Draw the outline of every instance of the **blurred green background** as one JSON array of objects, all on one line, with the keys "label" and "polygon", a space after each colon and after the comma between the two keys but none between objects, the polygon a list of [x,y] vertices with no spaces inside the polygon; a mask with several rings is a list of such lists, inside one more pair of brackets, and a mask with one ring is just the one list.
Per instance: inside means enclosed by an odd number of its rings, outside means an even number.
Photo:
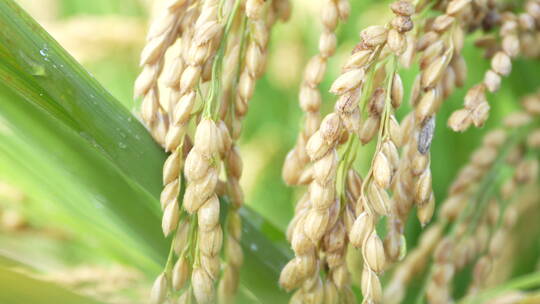
[{"label": "blurred green background", "polygon": [[[286,23],[278,23],[273,30],[266,75],[259,81],[247,116],[241,141],[241,151],[244,162],[244,173],[241,181],[246,195],[246,203],[277,227],[284,232],[292,215],[294,202],[301,192],[287,187],[281,180],[281,166],[286,153],[294,144],[302,118],[297,99],[298,89],[305,63],[316,52],[320,27],[315,20],[319,20],[320,1],[296,0],[293,4],[292,18]],[[138,64],[139,54],[144,44],[146,28],[155,0],[16,0],[115,97],[126,107],[135,113],[140,103],[132,98],[132,87],[139,70]],[[446,195],[447,189],[459,168],[464,164],[486,130],[499,124],[503,116],[519,106],[519,98],[540,84],[537,77],[540,64],[536,62],[518,60],[514,66],[512,76],[503,80],[503,88],[495,95],[488,96],[492,109],[488,124],[480,129],[472,128],[463,134],[456,134],[446,127],[446,120],[451,112],[462,105],[463,96],[467,88],[482,80],[484,71],[490,66],[481,51],[471,46],[478,33],[468,38],[464,53],[469,64],[466,88],[459,88],[445,104],[437,118],[437,128],[432,147],[432,159],[433,185],[438,204]],[[358,40],[358,32],[367,25],[378,24],[390,18],[389,1],[365,1],[351,1],[351,15],[348,21],[338,29],[339,44],[337,54],[330,60],[327,74],[320,88],[326,93],[332,81],[338,75],[342,63]],[[3,220],[14,225],[21,225],[15,217],[19,216],[35,225],[49,227],[60,238],[69,231],[54,231],[56,227],[34,213],[25,214],[24,204],[32,204],[31,200],[25,198],[24,189],[11,189],[9,180],[5,180],[3,186],[14,194],[0,197],[6,209],[18,209],[9,216],[3,215]],[[47,243],[35,245],[41,238],[35,237],[35,241],[23,243],[6,240],[1,246],[11,248],[12,252],[25,251],[16,247],[31,244],[43,250],[59,250],[65,261],[76,264],[79,249],[76,244],[64,245],[61,250]],[[356,166],[363,175],[370,160],[372,147],[368,146],[360,150]],[[420,228],[413,216],[408,226],[408,237],[409,247],[414,246]],[[400,71],[408,93],[417,69]],[[332,108],[334,100],[330,94],[324,93],[324,107],[326,112]],[[526,259],[529,264],[538,257],[537,241],[530,251],[532,256]],[[403,117],[410,109],[406,103],[398,112],[398,117]],[[49,263],[34,263],[41,265],[49,265],[53,270],[56,260]],[[35,257],[30,256],[26,259],[31,263]]]}]

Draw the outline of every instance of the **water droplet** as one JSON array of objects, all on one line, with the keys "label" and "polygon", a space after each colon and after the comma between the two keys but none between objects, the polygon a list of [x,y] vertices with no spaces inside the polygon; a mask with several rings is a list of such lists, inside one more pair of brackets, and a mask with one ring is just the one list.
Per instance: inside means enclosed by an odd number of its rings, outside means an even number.
[{"label": "water droplet", "polygon": [[26,64],[25,66],[28,70],[29,73],[34,76],[46,76],[46,71],[45,66],[31,58],[23,52],[19,52],[20,57],[24,60]]},{"label": "water droplet", "polygon": [[250,245],[250,249],[253,251],[257,251],[258,249],[258,248],[257,244],[253,243],[251,244]]},{"label": "water droplet", "polygon": [[139,135],[135,135],[136,140],[140,140],[140,136]]},{"label": "water droplet", "polygon": [[48,55],[48,49],[46,48],[44,48],[39,51],[39,52],[43,57],[47,57]]},{"label": "water droplet", "polygon": [[128,119],[128,122],[130,122],[132,121],[132,117],[128,117],[127,121]]},{"label": "water droplet", "polygon": [[105,150],[95,141],[91,135],[86,133],[87,132],[79,132],[79,135],[85,139],[92,144],[92,146],[99,150],[104,152]]},{"label": "water droplet", "polygon": [[125,143],[121,142],[119,142],[119,147],[122,149],[126,149],[127,147],[127,145]]}]

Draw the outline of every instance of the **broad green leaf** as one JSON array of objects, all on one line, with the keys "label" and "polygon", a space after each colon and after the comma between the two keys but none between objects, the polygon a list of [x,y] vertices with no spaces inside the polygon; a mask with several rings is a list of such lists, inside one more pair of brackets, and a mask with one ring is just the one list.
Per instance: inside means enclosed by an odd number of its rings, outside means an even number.
[{"label": "broad green leaf", "polygon": [[[140,269],[152,277],[162,268],[168,251],[168,242],[162,237],[160,221],[161,214],[158,199],[161,188],[161,169],[165,156],[136,118],[105,90],[37,24],[11,0],[0,2],[0,175],[18,185],[41,204],[43,216],[70,229],[87,244],[91,253],[115,258]],[[288,258],[288,251],[273,244],[260,231],[271,231],[274,237],[278,231],[246,208],[243,212],[244,224],[243,244],[245,251],[245,266],[240,277],[244,286],[262,301],[285,299],[277,284],[279,271]]]},{"label": "broad green leaf", "polygon": [[56,204],[62,202],[61,207],[69,211],[62,221],[70,223],[70,227],[77,227],[83,232],[99,234],[114,252],[121,252],[130,263],[144,263],[149,270],[156,271],[163,254],[167,247],[163,239],[159,237],[160,229],[159,211],[148,205],[156,200],[151,194],[124,174],[113,162],[83,137],[42,110],[16,95],[2,83],[0,87],[3,99],[0,106],[4,121],[4,131],[0,135],[0,150],[2,154],[2,172],[25,189],[35,189],[33,195],[50,201],[51,210],[42,210],[47,214],[62,213]]}]

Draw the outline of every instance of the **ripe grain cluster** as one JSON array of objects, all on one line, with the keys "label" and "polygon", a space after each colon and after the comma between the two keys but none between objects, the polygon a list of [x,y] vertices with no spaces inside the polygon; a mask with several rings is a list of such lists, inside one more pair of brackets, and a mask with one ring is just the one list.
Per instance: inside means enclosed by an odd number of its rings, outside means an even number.
[{"label": "ripe grain cluster", "polygon": [[[286,234],[295,256],[282,269],[279,283],[285,290],[292,291],[291,303],[356,303],[358,299],[352,285],[358,284],[364,303],[400,303],[406,295],[408,284],[426,270],[428,275],[418,297],[432,303],[453,303],[453,276],[468,265],[473,265],[472,279],[465,296],[472,297],[484,289],[491,270],[504,261],[502,252],[520,213],[529,207],[519,199],[519,192],[535,181],[538,173],[540,94],[524,97],[521,111],[507,115],[499,128],[490,130],[449,188],[446,199],[436,199],[432,188],[431,145],[437,126],[437,115],[457,88],[465,86],[468,63],[462,51],[470,36],[482,31],[474,45],[484,50],[491,65],[481,81],[467,90],[462,107],[452,113],[446,124],[454,131],[461,132],[472,126],[483,127],[490,115],[489,95],[497,92],[510,75],[515,57],[534,58],[540,55],[540,0],[529,0],[517,6],[490,0],[394,1],[389,7],[393,17],[384,24],[372,25],[360,31],[358,42],[342,65],[341,72],[328,89],[336,98],[330,113],[322,113],[323,96],[320,86],[326,76],[327,66],[339,43],[336,33],[347,21],[352,9],[347,0],[321,0],[319,44],[316,54],[308,60],[298,91],[298,102],[303,114],[303,123],[295,144],[285,159],[282,174],[284,181],[302,192]],[[244,201],[239,181],[242,173],[242,158],[237,144],[256,84],[265,69],[270,34],[276,21],[286,20],[291,12],[289,0],[169,0],[151,25],[141,57],[142,71],[135,85],[135,93],[142,98],[141,117],[156,140],[170,154],[163,167],[163,191],[161,197],[164,235],[173,235],[169,260],[152,288],[152,303],[163,303],[167,300],[189,303],[233,302],[243,258],[241,246],[241,218],[238,212]],[[416,248],[407,253],[405,225],[414,209],[424,231]],[[368,151],[372,152],[369,170],[361,173],[355,166],[356,156]],[[405,84],[400,73],[414,66],[420,68],[413,83]],[[493,179],[503,167],[513,171],[500,186],[492,187]],[[407,99],[411,110],[400,120],[395,114]],[[219,218],[223,198],[231,201],[224,221]],[[390,278],[383,288],[380,277],[390,272]],[[373,150],[365,146],[372,141]]]},{"label": "ripe grain cluster", "polygon": [[[287,0],[267,2],[260,0],[168,0],[151,24],[141,58],[142,71],[135,84],[135,95],[142,97],[141,116],[155,139],[170,154],[163,166],[163,190],[161,194],[161,206],[163,210],[162,230],[165,236],[172,235],[171,252],[163,271],[154,282],[151,294],[151,303],[162,303],[173,300],[179,303],[211,303],[217,300],[221,303],[231,303],[238,288],[239,271],[244,259],[240,244],[242,225],[238,211],[243,203],[243,194],[239,182],[242,172],[242,162],[237,145],[242,127],[242,119],[246,114],[257,80],[264,71],[270,30],[276,21],[288,18],[290,8]],[[220,221],[222,197],[230,202],[224,222]]]}]

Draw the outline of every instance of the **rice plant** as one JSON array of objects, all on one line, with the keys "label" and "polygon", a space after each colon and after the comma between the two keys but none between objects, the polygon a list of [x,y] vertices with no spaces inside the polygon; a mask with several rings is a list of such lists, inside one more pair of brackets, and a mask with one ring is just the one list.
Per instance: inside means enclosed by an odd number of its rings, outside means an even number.
[{"label": "rice plant", "polygon": [[538,181],[540,137],[539,114],[540,1],[446,0],[349,1],[345,0],[113,0],[3,0],[0,7],[0,303],[369,303],[540,303]]}]

